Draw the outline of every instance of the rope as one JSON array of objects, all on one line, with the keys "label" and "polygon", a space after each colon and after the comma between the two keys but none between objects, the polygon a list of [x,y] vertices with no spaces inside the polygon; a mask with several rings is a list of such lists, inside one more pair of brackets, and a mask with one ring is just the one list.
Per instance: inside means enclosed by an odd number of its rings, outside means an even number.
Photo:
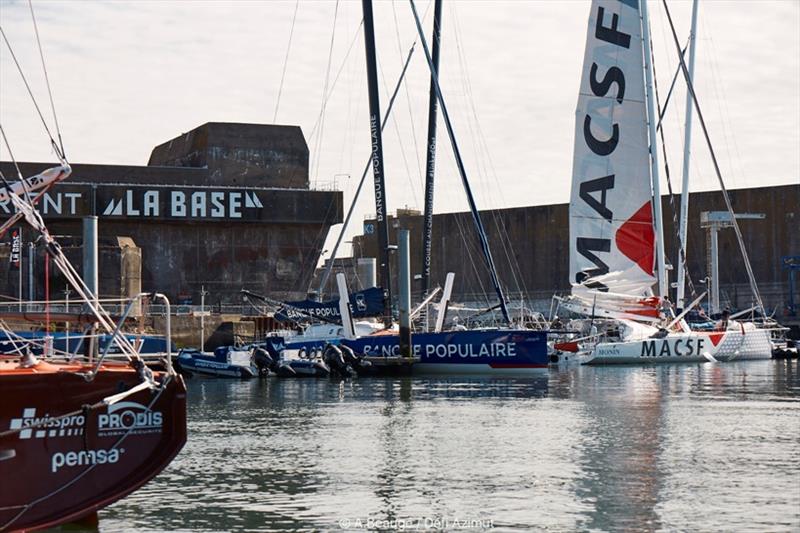
[{"label": "rope", "polygon": [[[672,187],[667,153],[663,128],[659,128],[659,132],[664,159],[665,175],[668,187],[670,211],[671,211],[673,223],[673,230],[678,246],[679,261],[683,263],[685,276],[692,300],[696,298],[697,294],[689,273],[688,265],[685,252],[681,240],[679,228],[678,211],[675,200],[675,194]],[[652,52],[654,48],[651,36],[651,63],[653,66],[653,77],[655,92],[657,109],[659,109],[659,126],[666,111],[668,102],[677,77],[678,71],[673,79],[672,85],[663,109],[661,109],[654,57],[652,57]],[[681,53],[681,58],[687,49],[685,47]],[[655,201],[660,201],[660,199],[655,199]]]},{"label": "rope", "polygon": [[339,0],[337,0],[335,6],[328,58],[325,80],[322,93],[322,102],[320,114],[320,127],[317,133],[317,140],[315,145],[316,159],[316,163],[314,171],[314,175],[315,181],[318,180],[319,167],[322,154],[322,144],[326,107],[328,99],[328,90],[334,45],[335,41],[335,29],[338,16]]},{"label": "rope", "polygon": [[[19,166],[13,154],[5,131],[0,124],[0,135],[2,135],[3,140],[13,164],[17,172],[18,178],[22,186],[25,193],[26,199],[29,203],[31,201],[30,192],[27,186],[27,183],[22,174]],[[8,191],[9,196],[13,195],[11,188],[4,176],[1,177],[5,187]],[[0,171],[0,177],[2,174]]]},{"label": "rope", "polygon": [[[464,74],[463,81],[464,91],[468,98],[471,114],[475,124],[473,133],[472,123],[468,122],[469,129],[473,136],[473,145],[476,137],[481,145],[476,146],[476,152],[481,151],[488,162],[488,168],[483,170],[484,175],[493,177],[495,185],[494,190],[485,184],[484,189],[485,193],[498,192],[502,203],[506,204],[504,195],[490,151],[478,117],[471,80],[467,66],[468,61],[462,45],[462,34],[457,12],[450,6],[454,21],[453,26],[460,67]],[[514,248],[508,240],[502,238],[509,235],[505,220],[499,214],[498,210],[490,210],[490,216],[498,234],[500,243],[509,266],[513,282],[518,292],[524,292],[527,296],[528,290],[521,267],[514,254]],[[478,163],[483,164],[484,158],[478,158]]]},{"label": "rope", "polygon": [[277,123],[277,118],[281,96],[284,82],[292,40],[299,4],[299,0],[296,1],[290,32],[287,48],[285,56],[279,88],[276,102],[275,111],[273,117],[273,123]]},{"label": "rope", "polygon": [[[331,85],[329,93],[325,97],[325,102],[329,99],[347,62],[347,60],[358,38],[361,34],[360,29],[363,24],[363,18],[358,26],[340,67]],[[322,110],[318,116],[316,121],[309,134],[308,138],[314,137],[317,128],[320,124],[322,117]]]},{"label": "rope", "polygon": [[59,143],[60,150],[63,158],[65,158],[65,153],[63,145],[63,142],[57,117],[49,79],[45,62],[40,38],[31,0],[28,0],[30,10],[37,42],[44,75],[54,121]]},{"label": "rope", "polygon": [[[744,243],[743,237],[736,218],[719,166],[710,138],[691,78],[682,56],[679,56],[680,62],[691,98],[692,98],[713,164],[727,209],[731,216],[731,220],[745,265],[751,290],[762,315],[767,316],[755,279],[751,264]],[[676,48],[680,49],[674,25],[666,1],[662,0],[669,23]]]},{"label": "rope", "polygon": [[1,26],[0,27],[0,33],[8,49],[27,90],[46,132],[50,139],[51,144],[59,159],[63,162],[66,160],[61,150],[55,141],[39,106],[35,98],[28,82],[13,50],[7,37]]},{"label": "rope", "polygon": [[[414,147],[414,153],[416,157],[416,167],[419,183],[424,185],[424,179],[422,169],[422,164],[420,158],[420,153],[413,113],[413,107],[409,87],[405,83],[404,90],[406,97],[410,126],[411,135]],[[395,0],[392,0],[392,11],[395,29],[395,37],[400,64],[403,65],[403,51],[400,34]],[[409,183],[415,206],[418,206],[418,201],[416,196],[414,184],[411,177],[411,172],[408,166],[405,151],[402,146],[401,136],[399,130],[398,121],[396,121],[395,126],[401,146],[401,151],[406,168]],[[384,78],[384,86],[386,84]]]}]

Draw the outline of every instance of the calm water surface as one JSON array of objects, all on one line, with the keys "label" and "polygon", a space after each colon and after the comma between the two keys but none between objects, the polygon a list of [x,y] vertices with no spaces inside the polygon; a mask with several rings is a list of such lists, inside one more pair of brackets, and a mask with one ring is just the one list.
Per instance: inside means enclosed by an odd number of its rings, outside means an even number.
[{"label": "calm water surface", "polygon": [[183,451],[161,475],[139,491],[100,513],[100,531],[341,530],[468,526],[467,531],[490,525],[499,530],[612,530],[795,531],[800,530],[800,380],[797,362],[764,361],[638,368],[582,367],[554,371],[537,378],[411,378],[335,380],[189,380],[189,440]]}]

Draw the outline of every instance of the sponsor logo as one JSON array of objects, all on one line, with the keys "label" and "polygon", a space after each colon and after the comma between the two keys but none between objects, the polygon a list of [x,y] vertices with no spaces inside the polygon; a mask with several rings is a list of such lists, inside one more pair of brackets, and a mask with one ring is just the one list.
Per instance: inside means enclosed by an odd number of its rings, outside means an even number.
[{"label": "sponsor logo", "polygon": [[163,421],[163,416],[161,412],[152,410],[141,404],[134,402],[120,402],[109,406],[107,413],[98,415],[98,436],[109,436],[130,433],[134,434],[157,433],[161,432]]},{"label": "sponsor logo", "polygon": [[85,418],[82,414],[62,417],[51,417],[47,414],[37,416],[36,408],[24,408],[22,417],[11,419],[10,426],[10,430],[19,430],[19,439],[25,439],[53,437],[78,436],[82,435],[84,431]]},{"label": "sponsor logo", "polygon": [[[412,355],[418,357],[435,358],[443,359],[460,358],[479,358],[483,357],[494,358],[512,358],[517,356],[515,343],[495,343],[467,344],[444,343],[440,344],[412,344]],[[364,355],[371,356],[400,356],[400,348],[398,344],[368,345],[363,346]]]},{"label": "sponsor logo", "polygon": [[[98,414],[98,437],[118,435],[129,432],[133,434],[160,433],[162,428],[163,416],[161,412],[152,410],[141,404],[134,402],[119,402],[108,407],[107,413]],[[49,414],[37,415],[37,408],[23,408],[22,417],[11,419],[9,430],[19,430],[19,439],[29,439],[83,436],[86,421],[83,414],[51,417]]]},{"label": "sponsor logo", "polygon": [[85,450],[65,452],[56,452],[51,457],[51,472],[55,473],[60,469],[64,467],[87,466],[91,466],[117,463],[125,450],[113,448],[111,449]]},{"label": "sponsor logo", "polygon": [[640,357],[684,357],[700,355],[703,351],[705,342],[705,338],[680,338],[673,340],[655,340],[643,342]]}]

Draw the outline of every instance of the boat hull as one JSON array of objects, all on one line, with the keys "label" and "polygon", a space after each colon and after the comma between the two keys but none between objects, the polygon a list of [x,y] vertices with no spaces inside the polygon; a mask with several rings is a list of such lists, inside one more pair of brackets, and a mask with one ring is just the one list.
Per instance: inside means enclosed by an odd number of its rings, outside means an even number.
[{"label": "boat hull", "polygon": [[239,378],[251,378],[258,376],[258,371],[255,367],[249,366],[234,365],[212,361],[200,360],[189,358],[178,358],[176,361],[179,368],[182,373],[190,374],[195,374],[218,377]]},{"label": "boat hull", "polygon": [[584,364],[596,365],[625,364],[698,363],[696,362],[766,359],[771,358],[772,348],[769,331],[743,328],[719,332],[697,332],[673,334],[661,339],[648,339],[636,341],[609,343],[599,343],[586,358]]},{"label": "boat hull", "polygon": [[[471,330],[413,334],[412,339],[413,373],[470,374],[510,374],[539,373],[547,370],[549,361],[547,350],[547,332],[527,330]],[[356,353],[369,357],[399,357],[399,335],[375,335],[352,340],[342,340],[341,344],[348,346]]]},{"label": "boat hull", "polygon": [[88,369],[79,365],[39,363],[31,369],[0,369],[0,481],[0,530],[40,529],[75,520],[106,506],[133,492],[161,472],[178,453],[186,441],[186,389],[181,376],[156,373],[156,380],[164,386],[155,391],[142,390],[110,405],[101,402],[105,398],[129,389],[141,383],[136,371],[126,365],[104,365],[93,381],[87,382],[79,373]]}]

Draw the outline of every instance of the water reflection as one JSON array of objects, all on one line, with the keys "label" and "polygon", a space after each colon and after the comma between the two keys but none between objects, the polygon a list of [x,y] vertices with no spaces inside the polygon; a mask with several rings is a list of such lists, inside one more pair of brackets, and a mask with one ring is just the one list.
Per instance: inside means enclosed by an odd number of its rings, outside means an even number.
[{"label": "water reflection", "polygon": [[791,459],[800,441],[800,381],[797,362],[766,361],[639,368],[574,368],[533,378],[398,378],[394,379],[229,381],[196,379],[189,381],[190,439],[184,451],[162,475],[139,491],[101,513],[101,531],[174,529],[188,531],[253,530],[336,530],[342,520],[431,521],[488,519],[498,528],[593,530],[731,529],[751,525],[754,530],[785,530],[800,527],[800,465]]}]

